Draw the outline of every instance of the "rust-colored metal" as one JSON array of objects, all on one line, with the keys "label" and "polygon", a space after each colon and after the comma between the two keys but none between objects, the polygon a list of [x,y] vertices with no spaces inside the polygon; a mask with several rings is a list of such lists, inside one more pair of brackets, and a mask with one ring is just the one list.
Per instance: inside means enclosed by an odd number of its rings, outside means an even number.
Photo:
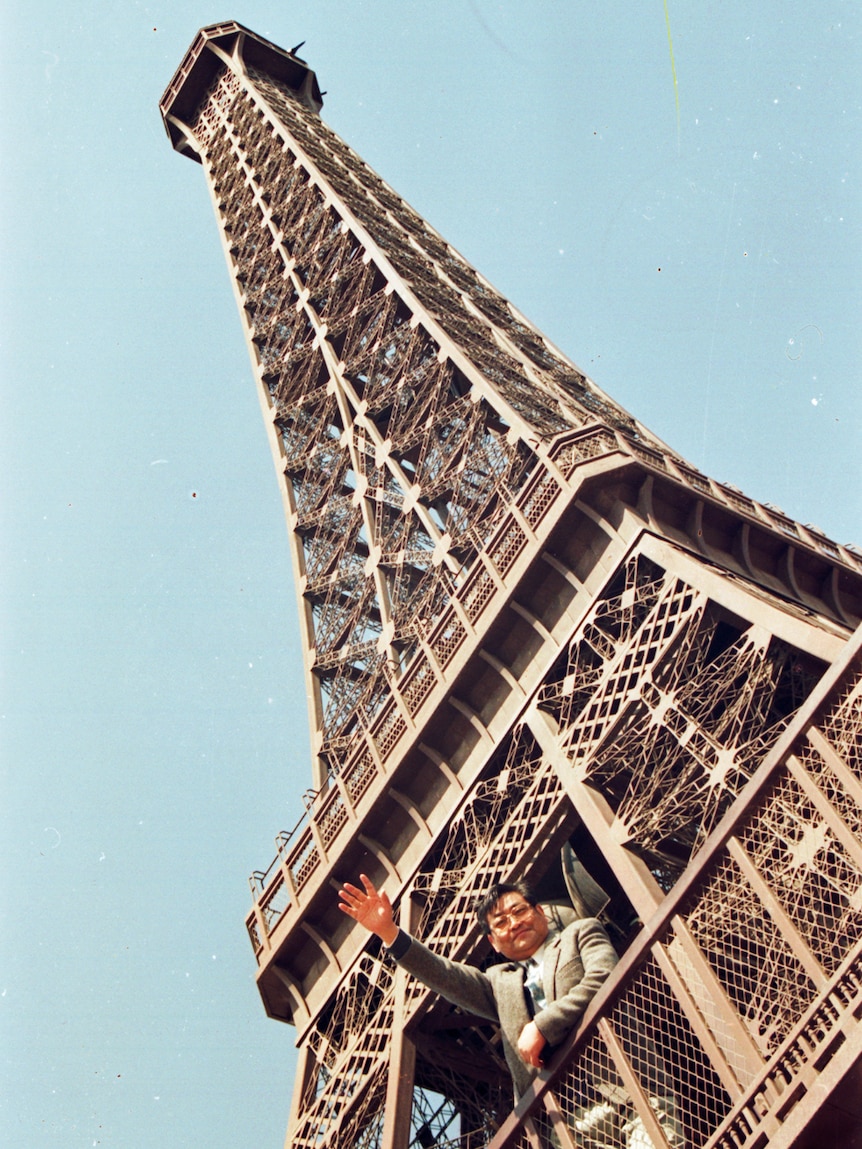
[{"label": "rust-colored metal", "polygon": [[[173,147],[201,163],[210,188],[282,485],[301,617],[314,755],[306,818],[276,840],[276,859],[252,877],[253,907],[247,922],[266,1011],[296,1026],[301,1059],[286,1143],[295,1149],[412,1149],[419,1146],[751,1147],[835,1145],[860,1118],[857,1076],[862,1052],[862,631],[862,565],[856,553],[700,474],[586,378],[321,121],[318,83],[305,62],[231,21],[201,30],[160,104]],[[590,901],[576,879],[586,871],[604,892],[597,908],[623,958],[581,1026],[516,1111],[494,1026],[463,1015],[402,974],[337,910],[333,887],[363,870],[384,887],[425,943],[455,959],[481,963],[491,958],[470,905],[497,880],[526,876],[549,905]]]}]

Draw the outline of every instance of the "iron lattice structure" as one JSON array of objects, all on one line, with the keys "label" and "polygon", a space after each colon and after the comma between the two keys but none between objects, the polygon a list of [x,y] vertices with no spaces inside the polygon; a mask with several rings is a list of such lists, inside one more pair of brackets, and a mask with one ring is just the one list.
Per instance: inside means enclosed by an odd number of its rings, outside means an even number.
[{"label": "iron lattice structure", "polygon": [[[201,30],[160,103],[172,145],[204,166],[281,478],[294,559],[313,740],[313,786],[302,823],[277,838],[273,864],[252,876],[254,906],[247,923],[267,1013],[297,1026],[300,1061],[286,1145],[319,1149],[510,1146],[814,1146],[859,1115],[858,1069],[862,1047],[862,631],[862,565],[856,553],[700,474],[587,379],[322,122],[315,74],[297,57],[230,21]],[[491,957],[470,914],[471,903],[497,880],[528,877],[550,906],[599,912],[623,956],[618,972],[516,1113],[494,1026],[466,1017],[405,977],[337,909],[333,886],[363,870],[388,890],[405,924],[435,949],[477,964]]]}]

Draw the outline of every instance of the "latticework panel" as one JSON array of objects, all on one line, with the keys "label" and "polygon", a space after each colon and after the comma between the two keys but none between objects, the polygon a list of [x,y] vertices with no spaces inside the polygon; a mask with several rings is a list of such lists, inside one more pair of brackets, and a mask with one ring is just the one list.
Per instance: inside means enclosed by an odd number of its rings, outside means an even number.
[{"label": "latticework panel", "polygon": [[294,1146],[316,1146],[326,1137],[332,1145],[333,1130],[339,1130],[338,1137],[345,1137],[348,1126],[357,1136],[371,1117],[372,1125],[379,1114],[368,1098],[377,1098],[381,1089],[385,1092],[385,1078],[394,1017],[394,985],[391,969],[370,956],[365,956],[334,998],[331,1007],[305,1039],[314,1056],[314,1070],[309,1076],[302,1100],[302,1119],[292,1131]]},{"label": "latticework panel", "polygon": [[862,681],[849,685],[840,702],[830,713],[822,724],[822,732],[829,746],[853,774],[858,781],[862,783]]},{"label": "latticework panel", "polygon": [[[445,1048],[441,1042],[438,1055],[432,1062],[422,1059],[417,1062],[417,1082],[413,1092],[411,1122],[413,1135],[408,1149],[421,1149],[432,1144],[438,1149],[484,1149],[498,1128],[501,1116],[511,1104],[511,1093],[505,1075],[501,1073],[498,1085],[490,1085],[459,1072],[446,1061]],[[474,1054],[478,1062],[488,1055],[488,1050],[477,1049]]]},{"label": "latticework panel", "polygon": [[431,948],[448,955],[458,951],[476,928],[472,908],[503,874],[511,874],[523,866],[530,846],[553,822],[566,801],[560,779],[541,754],[528,729],[519,727],[492,767],[489,779],[477,786],[459,816],[453,820],[442,846],[426,859],[415,880],[413,888],[427,894],[418,932]]},{"label": "latticework panel", "polygon": [[[723,1120],[730,1108],[731,1099],[686,1015],[655,960],[651,957],[639,970],[631,982],[623,999],[609,1016],[609,1031],[616,1036],[626,1062],[662,1127],[662,1132],[672,1147],[703,1144],[709,1133]],[[632,1113],[629,1119],[633,1123],[638,1120]]]},{"label": "latticework panel", "polygon": [[[859,862],[837,836],[823,812],[823,804],[807,792],[789,772],[780,776],[769,799],[739,838],[740,845],[758,873],[762,874],[825,972],[830,975],[838,969],[853,941],[862,936],[862,891]],[[833,801],[826,809],[837,809],[851,841],[861,842],[862,809],[843,789],[820,776],[819,781],[826,781]]]},{"label": "latticework panel", "polygon": [[817,680],[822,666],[759,627],[731,616],[677,576],[639,555],[628,563],[603,594],[543,687],[540,704],[560,722],[563,744],[579,778],[600,791],[615,813],[620,840],[653,863],[655,875],[664,886],[679,874],[722,816]]},{"label": "latticework panel", "polygon": [[[385,1122],[386,1069],[385,1065],[378,1065],[359,1102],[352,1107],[337,1126],[328,1126],[326,1135],[327,1143],[332,1146],[342,1145],[357,1149],[379,1149]],[[320,1144],[320,1135],[317,1140],[311,1144]],[[295,1142],[298,1149],[302,1142]]]},{"label": "latticework panel", "polygon": [[[572,1065],[561,1075],[554,1092],[562,1116],[578,1145],[602,1145],[612,1149],[624,1149],[651,1144],[679,1149],[685,1145],[700,1145],[727,1114],[732,1103],[702,1046],[655,962],[648,960],[634,976],[625,995]],[[660,1130],[655,1137],[649,1122],[654,1121]]]},{"label": "latticework panel", "polygon": [[758,1044],[767,1052],[774,1050],[785,1036],[793,1021],[815,997],[816,986],[789,942],[772,919],[764,913],[762,901],[745,879],[736,863],[727,858],[686,920],[693,936],[717,973],[728,996]]},{"label": "latticework panel", "polygon": [[442,1094],[437,1094],[417,1087],[413,1094],[412,1136],[409,1149],[422,1149],[426,1146],[445,1146],[453,1143],[451,1136],[457,1138],[460,1125],[457,1108],[449,1098]]}]

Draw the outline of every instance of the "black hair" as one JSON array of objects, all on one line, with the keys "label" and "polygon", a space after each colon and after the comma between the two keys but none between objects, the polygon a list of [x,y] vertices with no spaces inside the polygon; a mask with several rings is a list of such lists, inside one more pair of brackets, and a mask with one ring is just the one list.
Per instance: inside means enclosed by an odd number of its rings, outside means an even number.
[{"label": "black hair", "polygon": [[533,906],[537,904],[535,895],[529,884],[523,881],[516,881],[509,883],[502,882],[494,884],[476,904],[474,908],[477,919],[484,929],[489,930],[489,917],[494,907],[506,893],[519,893],[529,905]]}]

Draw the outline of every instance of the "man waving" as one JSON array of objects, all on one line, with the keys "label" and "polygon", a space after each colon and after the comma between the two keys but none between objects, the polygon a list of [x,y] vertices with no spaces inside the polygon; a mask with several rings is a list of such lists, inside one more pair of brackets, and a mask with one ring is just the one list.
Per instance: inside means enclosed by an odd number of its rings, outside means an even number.
[{"label": "man waving", "polygon": [[346,882],[340,891],[339,908],[381,939],[395,961],[425,985],[467,1011],[499,1023],[505,1055],[519,1097],[529,1086],[549,1049],[561,1043],[576,1025],[586,1007],[619,960],[601,924],[594,918],[579,919],[558,932],[552,930],[546,914],[524,883],[496,884],[475,909],[493,949],[508,960],[483,971],[436,954],[396,926],[390,901],[364,874],[360,876],[361,888]]}]

